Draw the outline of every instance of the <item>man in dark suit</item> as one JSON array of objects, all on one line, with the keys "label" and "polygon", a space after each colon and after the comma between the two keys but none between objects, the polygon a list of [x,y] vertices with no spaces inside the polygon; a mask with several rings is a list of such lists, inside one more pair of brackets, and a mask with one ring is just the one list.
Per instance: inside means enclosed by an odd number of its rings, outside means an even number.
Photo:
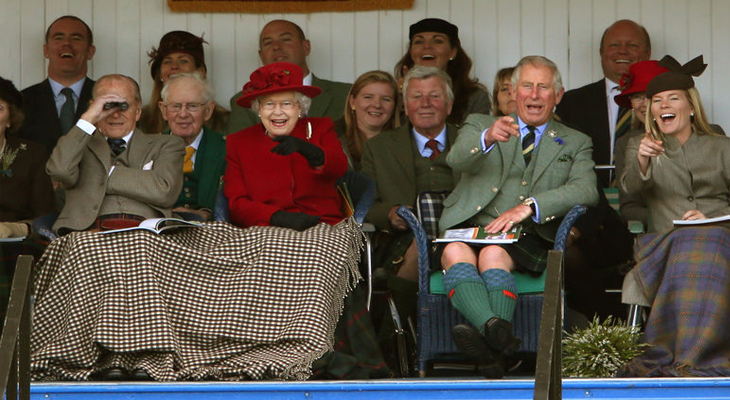
[{"label": "man in dark suit", "polygon": [[[304,74],[304,84],[318,87],[322,90],[321,94],[312,99],[312,104],[307,114],[311,117],[330,117],[334,122],[341,118],[344,110],[346,101],[350,88],[350,84],[320,79],[309,70],[306,58],[310,54],[311,46],[310,41],[306,39],[304,32],[298,25],[286,20],[273,20],[266,24],[261,32],[259,42],[259,56],[264,66],[279,61],[284,61],[299,65],[302,69]],[[242,92],[238,92],[230,100],[231,112],[227,130],[228,134],[236,132],[260,122],[260,118],[251,110],[238,105],[236,101],[242,96]]]},{"label": "man in dark suit", "polygon": [[194,214],[204,221],[211,220],[217,194],[221,186],[221,179],[225,171],[226,142],[222,134],[205,127],[204,123],[211,118],[215,105],[212,88],[209,83],[196,73],[185,73],[171,76],[161,91],[162,101],[159,105],[163,118],[168,122],[170,134],[184,138],[186,152],[183,165],[184,179],[183,186],[173,211],[190,220],[190,214]]},{"label": "man in dark suit", "polygon": [[51,152],[61,136],[67,133],[86,109],[91,98],[91,93],[94,82],[86,76],[88,68],[87,63],[94,55],[93,35],[88,25],[78,17],[67,15],[56,19],[47,30],[43,47],[44,55],[48,60],[48,78],[41,82],[23,90],[25,121],[17,135],[21,138],[43,144]]},{"label": "man in dark suit", "polygon": [[[615,144],[618,138],[630,129],[631,111],[627,109],[625,115],[613,99],[620,92],[619,83],[622,75],[627,73],[631,64],[650,59],[651,49],[650,38],[645,28],[631,20],[619,20],[605,30],[600,43],[600,54],[604,78],[588,85],[566,92],[556,110],[563,123],[590,136],[594,144],[593,158],[597,165],[604,166],[614,165]],[[624,310],[617,298],[606,296],[605,289],[619,287],[622,278],[621,273],[614,268],[630,260],[632,252],[632,237],[618,215],[609,205],[601,192],[601,201],[597,207],[591,207],[573,226],[569,243],[575,242],[576,246],[570,246],[566,251],[566,286],[570,303],[590,319],[595,312],[602,317],[612,314],[618,316]],[[597,171],[598,187],[603,188],[609,187],[615,176],[610,168]],[[623,126],[617,127],[619,120],[625,121]]]},{"label": "man in dark suit", "polygon": [[[613,100],[614,96],[620,93],[619,84],[621,76],[627,72],[630,65],[638,61],[649,60],[651,53],[651,45],[648,33],[644,27],[630,20],[619,20],[606,29],[600,43],[600,54],[604,78],[594,83],[566,92],[556,111],[562,122],[590,136],[594,146],[593,157],[597,165],[612,165],[614,144],[616,137],[616,125],[620,111],[618,106]],[[598,177],[603,188],[608,186],[609,180],[607,175]]]},{"label": "man in dark suit", "polygon": [[87,110],[68,133],[60,138],[46,166],[46,170],[54,181],[58,181],[65,188],[67,201],[53,227],[54,231],[63,234],[71,231],[127,227],[138,225],[143,219],[172,216],[171,209],[182,187],[183,173],[184,144],[180,137],[168,135],[148,135],[134,127],[141,114],[141,103],[138,85],[133,79],[122,75],[108,75],[99,79],[93,90],[93,99]]},{"label": "man in dark suit", "polygon": [[444,202],[444,210],[438,225],[442,230],[464,225],[483,227],[489,233],[504,232],[521,223],[523,233],[516,244],[471,246],[463,242],[451,242],[444,249],[440,260],[444,270],[444,285],[453,305],[473,325],[458,325],[453,328],[453,337],[460,351],[478,360],[480,370],[487,378],[499,378],[505,373],[505,358],[519,349],[519,340],[513,336],[511,322],[517,301],[514,271],[541,272],[546,268],[547,255],[561,218],[576,204],[596,205],[598,198],[590,138],[553,120],[553,111],[563,95],[562,81],[557,67],[552,61],[540,56],[528,56],[519,61],[513,75],[513,96],[517,105],[516,114],[499,118],[478,114],[468,116],[446,161],[454,171],[461,173],[461,179],[452,193]]},{"label": "man in dark suit", "polygon": [[376,182],[377,190],[375,201],[366,218],[377,227],[384,237],[379,242],[375,256],[388,270],[388,284],[403,320],[415,313],[418,273],[416,245],[405,221],[395,213],[400,204],[413,207],[418,194],[424,191],[441,191],[452,190],[458,178],[446,164],[446,156],[456,138],[457,128],[446,122],[453,104],[453,94],[450,77],[439,68],[418,66],[411,69],[404,78],[403,88],[405,111],[409,122],[396,129],[384,132],[365,142],[362,159],[362,171]]}]

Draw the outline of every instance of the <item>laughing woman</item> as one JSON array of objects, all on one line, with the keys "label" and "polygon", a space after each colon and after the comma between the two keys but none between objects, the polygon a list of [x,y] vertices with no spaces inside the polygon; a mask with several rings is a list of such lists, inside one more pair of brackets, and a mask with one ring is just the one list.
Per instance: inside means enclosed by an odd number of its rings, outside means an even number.
[{"label": "laughing woman", "polygon": [[239,105],[252,108],[261,118],[262,122],[227,137],[227,167],[225,175],[225,194],[228,199],[232,223],[241,226],[269,225],[304,230],[320,222],[324,222],[334,225],[344,218],[334,182],[347,171],[347,161],[330,119],[305,117],[312,99],[322,91],[317,87],[302,85],[302,68],[291,63],[279,62],[261,67],[252,73],[250,82],[244,86],[243,95],[238,101]]},{"label": "laughing woman", "polygon": [[706,68],[701,55],[682,66],[670,56],[665,56],[658,64],[670,70],[652,79],[645,91],[650,104],[645,123],[650,130],[646,135],[633,138],[629,141],[621,184],[626,193],[643,195],[647,203],[649,215],[648,234],[639,238],[636,251],[637,265],[632,271],[644,295],[652,304],[643,339],[653,346],[648,351],[634,359],[622,372],[629,376],[730,376],[730,343],[727,339],[730,329],[730,305],[727,297],[730,292],[730,231],[728,223],[702,224],[702,220],[730,214],[730,138],[714,133],[707,122],[702,104],[691,75],[699,76]]},{"label": "laughing woman", "polygon": [[411,25],[409,31],[409,46],[408,50],[395,67],[396,79],[401,80],[414,65],[437,67],[446,72],[451,78],[453,83],[454,101],[448,121],[460,127],[468,115],[472,113],[491,114],[491,104],[486,87],[471,77],[472,61],[462,47],[458,34],[458,27],[444,20],[436,18],[427,18]]},{"label": "laughing woman", "polygon": [[400,121],[397,104],[399,99],[396,81],[388,72],[374,70],[367,72],[358,77],[351,87],[344,110],[343,117],[334,124],[348,159],[348,168],[360,172],[362,151],[365,142],[375,136],[385,131],[396,128],[400,125]]}]

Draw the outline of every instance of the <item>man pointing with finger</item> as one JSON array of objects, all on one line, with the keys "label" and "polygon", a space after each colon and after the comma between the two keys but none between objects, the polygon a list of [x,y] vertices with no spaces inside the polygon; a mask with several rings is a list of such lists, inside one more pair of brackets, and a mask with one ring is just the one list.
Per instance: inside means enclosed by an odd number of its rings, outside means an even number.
[{"label": "man pointing with finger", "polygon": [[562,217],[576,204],[596,205],[598,198],[590,138],[553,120],[553,111],[563,94],[562,80],[556,65],[543,56],[528,56],[519,61],[513,75],[513,96],[517,104],[516,114],[499,118],[476,114],[468,117],[446,161],[452,169],[462,174],[458,185],[444,203],[445,207],[439,224],[441,230],[464,226],[482,226],[489,232],[503,232],[521,223],[523,233],[516,244],[476,246],[460,242],[449,243],[443,250],[441,261],[444,269],[444,284],[454,307],[461,312],[472,325],[458,325],[453,328],[453,336],[459,350],[478,361],[480,371],[488,378],[500,378],[509,366],[506,360],[519,349],[520,341],[513,336],[511,323],[517,299],[513,271],[541,273],[546,267],[547,255]]}]

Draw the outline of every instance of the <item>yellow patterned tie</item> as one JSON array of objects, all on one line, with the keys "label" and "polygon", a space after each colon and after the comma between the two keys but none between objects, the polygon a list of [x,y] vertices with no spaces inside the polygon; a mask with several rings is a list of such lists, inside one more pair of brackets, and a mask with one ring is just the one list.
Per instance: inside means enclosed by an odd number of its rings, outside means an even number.
[{"label": "yellow patterned tie", "polygon": [[186,153],[185,155],[183,167],[183,171],[185,174],[192,173],[193,171],[193,162],[192,158],[195,152],[194,148],[190,146],[189,146],[185,148]]}]

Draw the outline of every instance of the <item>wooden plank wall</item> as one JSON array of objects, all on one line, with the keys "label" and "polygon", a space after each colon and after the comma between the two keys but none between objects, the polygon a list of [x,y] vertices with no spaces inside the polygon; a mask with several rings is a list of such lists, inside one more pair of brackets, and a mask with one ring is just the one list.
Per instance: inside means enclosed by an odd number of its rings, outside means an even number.
[{"label": "wooden plank wall", "polygon": [[525,54],[542,54],[555,61],[563,74],[566,88],[575,88],[594,81],[602,76],[598,51],[599,40],[604,29],[618,18],[630,18],[645,25],[653,40],[653,58],[658,59],[669,52],[682,62],[702,53],[711,67],[697,82],[711,120],[730,130],[730,98],[724,90],[730,85],[730,2],[725,0],[416,0],[412,10],[302,14],[225,14],[173,13],[167,8],[166,0],[0,0],[0,75],[13,80],[22,89],[43,79],[46,69],[42,52],[43,36],[48,24],[63,14],[75,14],[89,23],[94,33],[97,51],[91,65],[90,75],[95,78],[114,72],[127,74],[140,81],[144,98],[148,98],[152,83],[146,54],[165,32],[180,29],[203,35],[210,44],[206,46],[206,62],[219,102],[227,106],[229,97],[241,88],[251,72],[260,65],[257,53],[259,31],[268,20],[279,18],[289,19],[301,25],[313,43],[308,65],[321,77],[350,82],[363,72],[373,69],[390,71],[406,49],[409,24],[425,17],[441,17],[458,25],[463,46],[474,61],[474,75],[491,87],[494,74],[499,68],[513,64]]}]

